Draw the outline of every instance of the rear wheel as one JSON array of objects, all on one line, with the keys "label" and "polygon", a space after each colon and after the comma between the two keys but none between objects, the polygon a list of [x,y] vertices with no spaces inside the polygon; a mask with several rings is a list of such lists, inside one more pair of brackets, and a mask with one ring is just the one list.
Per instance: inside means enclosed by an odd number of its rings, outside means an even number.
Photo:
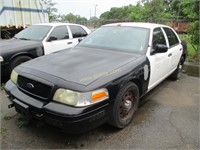
[{"label": "rear wheel", "polygon": [[31,57],[27,56],[19,56],[15,58],[11,61],[10,66],[10,74],[14,68],[19,65],[23,63],[32,59]]},{"label": "rear wheel", "polygon": [[127,126],[132,120],[133,116],[136,111],[138,107],[139,99],[139,92],[138,88],[136,84],[130,82],[123,86],[123,87],[119,92],[115,101],[113,110],[110,122],[110,124],[118,128],[123,128]]}]

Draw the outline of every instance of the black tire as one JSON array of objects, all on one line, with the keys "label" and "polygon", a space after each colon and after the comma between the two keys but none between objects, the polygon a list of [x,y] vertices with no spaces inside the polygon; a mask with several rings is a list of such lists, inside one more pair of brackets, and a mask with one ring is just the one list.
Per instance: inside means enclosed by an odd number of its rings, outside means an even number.
[{"label": "black tire", "polygon": [[10,66],[10,74],[14,68],[19,65],[23,63],[32,59],[31,57],[27,56],[19,56],[15,58],[11,61]]},{"label": "black tire", "polygon": [[182,72],[184,61],[184,57],[182,56],[176,69],[170,76],[170,79],[175,80],[176,80],[180,79]]},{"label": "black tire", "polygon": [[111,117],[109,123],[110,124],[120,129],[124,128],[131,122],[134,115],[138,107],[139,99],[139,90],[136,84],[130,82],[126,84],[121,88],[121,89],[117,95],[117,96],[114,103],[113,112],[112,111]]}]

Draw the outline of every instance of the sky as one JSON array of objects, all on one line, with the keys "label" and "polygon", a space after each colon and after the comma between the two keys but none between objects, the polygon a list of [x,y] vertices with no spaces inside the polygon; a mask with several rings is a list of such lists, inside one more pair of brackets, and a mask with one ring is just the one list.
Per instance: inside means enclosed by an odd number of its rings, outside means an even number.
[{"label": "sky", "polygon": [[66,14],[72,13],[75,15],[80,15],[81,17],[85,17],[88,19],[91,17],[95,16],[95,5],[96,7],[96,17],[98,17],[99,18],[102,13],[106,11],[108,11],[113,7],[120,7],[130,5],[128,4],[136,5],[136,4],[138,0],[53,0],[51,1],[56,3],[56,5],[54,7],[58,9],[57,15],[58,14]]}]

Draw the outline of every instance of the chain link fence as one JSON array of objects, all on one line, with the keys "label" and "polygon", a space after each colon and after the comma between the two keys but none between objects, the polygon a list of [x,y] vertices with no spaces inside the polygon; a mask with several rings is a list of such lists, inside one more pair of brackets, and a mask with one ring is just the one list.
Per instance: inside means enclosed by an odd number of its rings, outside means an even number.
[{"label": "chain link fence", "polygon": [[[181,20],[167,19],[149,20],[151,19],[147,20],[146,20],[142,22],[156,23],[161,24],[168,25],[175,29],[177,32],[182,33],[186,33],[187,31],[188,25],[192,22],[188,20]],[[73,23],[80,24],[86,26],[91,29],[97,28],[103,25],[112,23],[129,22],[134,22],[134,21],[126,19],[122,20],[116,19],[111,19],[107,20],[97,19],[99,20],[90,21],[92,20],[86,21],[75,21],[71,23]]]}]

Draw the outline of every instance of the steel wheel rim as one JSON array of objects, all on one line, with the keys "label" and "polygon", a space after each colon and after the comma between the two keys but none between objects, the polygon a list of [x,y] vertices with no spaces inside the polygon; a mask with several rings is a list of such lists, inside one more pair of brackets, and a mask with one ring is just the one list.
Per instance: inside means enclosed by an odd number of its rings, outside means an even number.
[{"label": "steel wheel rim", "polygon": [[178,78],[180,78],[182,71],[182,67],[181,62],[178,67]]},{"label": "steel wheel rim", "polygon": [[136,97],[134,92],[129,90],[130,91],[128,91],[124,94],[120,103],[120,109],[119,107],[120,112],[119,110],[120,119],[125,120],[132,117],[132,116],[134,112],[135,104],[137,103],[136,101]]}]

